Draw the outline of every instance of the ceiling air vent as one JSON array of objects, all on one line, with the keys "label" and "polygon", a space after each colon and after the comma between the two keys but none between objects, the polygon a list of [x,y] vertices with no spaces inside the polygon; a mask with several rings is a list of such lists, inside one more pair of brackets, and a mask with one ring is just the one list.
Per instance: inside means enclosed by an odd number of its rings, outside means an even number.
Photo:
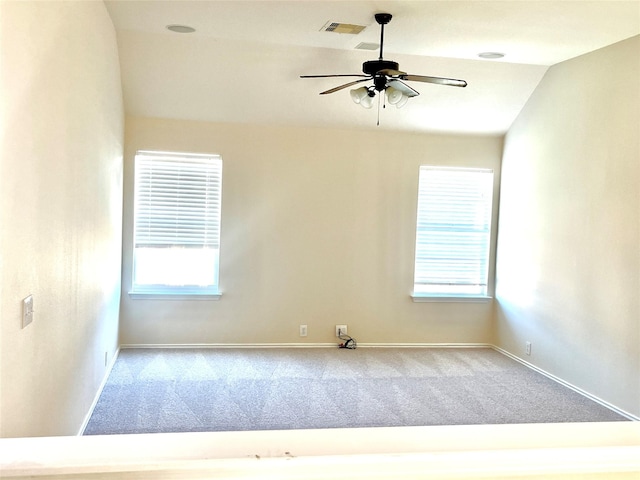
[{"label": "ceiling air vent", "polygon": [[322,27],[320,31],[332,32],[336,33],[347,34],[358,34],[366,28],[366,26],[351,24],[344,23],[334,22],[329,21]]},{"label": "ceiling air vent", "polygon": [[378,50],[379,46],[379,43],[362,42],[360,43],[354,47],[355,49],[366,50]]}]

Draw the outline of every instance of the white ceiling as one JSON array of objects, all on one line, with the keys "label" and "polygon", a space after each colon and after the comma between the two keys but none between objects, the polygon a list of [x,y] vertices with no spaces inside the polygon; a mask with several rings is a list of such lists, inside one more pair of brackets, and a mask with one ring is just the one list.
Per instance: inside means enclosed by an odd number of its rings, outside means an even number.
[{"label": "white ceiling", "polygon": [[[502,134],[508,129],[549,66],[640,34],[640,1],[583,1],[579,0],[491,1],[329,1],[325,0],[271,1],[223,1],[105,0],[107,7],[117,31],[126,111],[133,115],[210,121],[361,128],[458,133]],[[459,78],[468,81],[466,89],[411,81],[411,86],[421,93],[400,110],[389,105],[380,111],[380,127],[376,127],[377,109],[366,110],[352,103],[348,88],[326,96],[317,93],[347,82],[351,78],[299,79],[300,75],[361,73],[363,61],[377,59],[379,52],[353,49],[361,42],[379,43],[380,30],[372,15],[379,12],[393,13],[392,21],[385,29],[384,59],[399,62],[400,69],[413,74]],[[367,25],[360,35],[337,34],[319,31],[329,21]],[[196,33],[179,35],[164,28],[171,23],[194,26]],[[481,60],[476,55],[489,50],[507,54],[502,60]]]}]

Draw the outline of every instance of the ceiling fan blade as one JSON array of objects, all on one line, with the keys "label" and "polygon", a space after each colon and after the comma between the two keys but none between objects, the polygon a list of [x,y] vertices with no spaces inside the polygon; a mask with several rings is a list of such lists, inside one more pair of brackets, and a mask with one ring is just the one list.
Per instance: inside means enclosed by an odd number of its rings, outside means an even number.
[{"label": "ceiling fan blade", "polygon": [[403,82],[397,79],[391,79],[387,81],[387,86],[393,87],[395,89],[400,91],[404,94],[409,97],[414,97],[419,95],[419,92],[415,90],[411,87]]},{"label": "ceiling fan blade", "polygon": [[447,78],[426,76],[406,74],[398,76],[400,79],[410,81],[417,81],[421,82],[460,87],[466,87],[468,82],[462,80]]},{"label": "ceiling fan blade", "polygon": [[384,69],[379,71],[376,73],[382,74],[387,76],[396,77],[403,75],[407,75],[407,73],[402,71],[390,69]]},{"label": "ceiling fan blade", "polygon": [[320,93],[320,95],[323,95],[333,93],[340,90],[362,82],[367,81],[372,79],[372,77],[369,77],[353,81],[331,89]]},{"label": "ceiling fan blade", "polygon": [[332,74],[328,75],[301,75],[300,78],[321,78],[340,77],[369,77],[368,75],[356,74]]}]

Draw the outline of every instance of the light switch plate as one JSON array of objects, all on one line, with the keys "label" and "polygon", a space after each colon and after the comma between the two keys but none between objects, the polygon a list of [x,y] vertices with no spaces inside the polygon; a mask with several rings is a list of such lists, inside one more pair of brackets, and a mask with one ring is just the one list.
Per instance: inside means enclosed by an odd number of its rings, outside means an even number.
[{"label": "light switch plate", "polygon": [[33,321],[34,312],[33,305],[33,295],[30,295],[22,300],[22,328],[24,328],[28,325]]}]

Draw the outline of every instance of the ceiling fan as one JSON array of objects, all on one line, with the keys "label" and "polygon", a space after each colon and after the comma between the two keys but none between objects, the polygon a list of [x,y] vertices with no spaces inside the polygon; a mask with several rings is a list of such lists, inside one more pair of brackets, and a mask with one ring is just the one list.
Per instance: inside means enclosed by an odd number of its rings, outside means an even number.
[{"label": "ceiling fan", "polygon": [[417,97],[420,93],[402,81],[414,81],[459,87],[467,87],[467,82],[463,80],[439,77],[417,75],[409,74],[399,70],[399,63],[383,59],[384,27],[392,19],[392,15],[388,13],[379,13],[374,15],[376,22],[381,26],[380,45],[380,52],[378,60],[364,61],[362,68],[364,75],[359,74],[309,75],[303,75],[299,78],[355,77],[363,77],[357,80],[323,91],[320,95],[329,94],[357,84],[373,80],[373,85],[354,89],[350,92],[352,100],[366,108],[371,108],[377,92],[386,91],[388,102],[400,108],[405,105],[410,97]]}]

